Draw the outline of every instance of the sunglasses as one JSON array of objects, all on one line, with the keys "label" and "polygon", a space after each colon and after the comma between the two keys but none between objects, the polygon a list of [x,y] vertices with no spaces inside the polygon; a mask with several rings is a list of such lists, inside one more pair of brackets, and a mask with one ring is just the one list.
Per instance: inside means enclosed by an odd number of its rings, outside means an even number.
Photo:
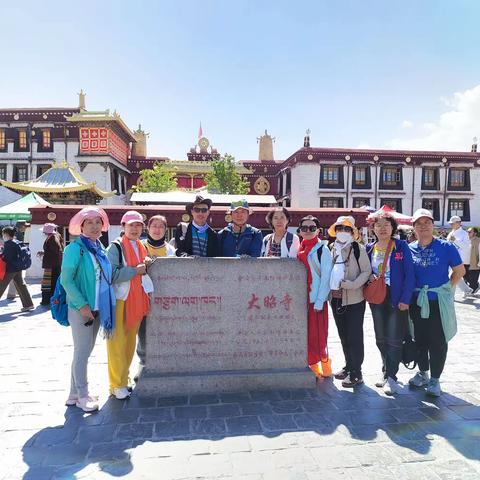
[{"label": "sunglasses", "polygon": [[309,226],[300,226],[299,229],[300,231],[305,232],[312,232],[312,233],[316,231],[317,230],[317,226],[315,225],[311,225]]},{"label": "sunglasses", "polygon": [[351,227],[339,225],[340,226],[335,227],[335,231],[338,232],[347,232],[352,233],[353,231],[353,229]]},{"label": "sunglasses", "polygon": [[192,210],[197,213],[207,213],[209,209],[205,207],[193,207]]}]

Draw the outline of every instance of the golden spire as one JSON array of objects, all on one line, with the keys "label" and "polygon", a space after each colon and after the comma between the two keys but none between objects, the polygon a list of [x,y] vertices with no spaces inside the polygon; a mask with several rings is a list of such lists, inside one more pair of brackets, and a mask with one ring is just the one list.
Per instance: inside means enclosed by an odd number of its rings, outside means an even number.
[{"label": "golden spire", "polygon": [[85,93],[82,88],[79,94],[78,92],[79,100],[79,107],[80,111],[86,111],[85,101],[86,93]]}]

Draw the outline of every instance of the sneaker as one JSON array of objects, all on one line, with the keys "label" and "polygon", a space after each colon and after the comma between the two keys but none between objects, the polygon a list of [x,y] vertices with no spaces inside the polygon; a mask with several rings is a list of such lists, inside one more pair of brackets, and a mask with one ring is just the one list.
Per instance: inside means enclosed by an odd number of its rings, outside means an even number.
[{"label": "sneaker", "polygon": [[441,396],[442,391],[441,390],[440,386],[439,379],[433,378],[432,377],[428,383],[428,385],[426,391],[427,395],[438,397]]},{"label": "sneaker", "polygon": [[346,388],[352,388],[356,386],[357,385],[363,384],[363,378],[349,374],[342,382],[342,386]]},{"label": "sneaker", "polygon": [[31,306],[23,307],[21,310],[21,312],[26,312],[31,311],[35,309],[34,305],[29,305]]},{"label": "sneaker", "polygon": [[7,296],[7,300],[11,300],[11,301],[15,300],[16,296]]},{"label": "sneaker", "polygon": [[409,381],[409,385],[417,387],[422,387],[427,385],[429,381],[429,376],[428,372],[425,372],[419,371]]},{"label": "sneaker", "polygon": [[79,398],[76,403],[76,406],[81,409],[85,412],[89,413],[90,412],[98,411],[99,407],[97,403],[92,402],[89,397],[85,397],[83,398]]},{"label": "sneaker", "polygon": [[384,387],[387,381],[386,377],[385,379],[385,375],[382,371],[381,377],[375,382],[375,386],[379,388],[380,388]]},{"label": "sneaker", "polygon": [[334,374],[334,378],[338,379],[339,380],[343,380],[348,377],[349,373],[345,366],[342,369]]},{"label": "sneaker", "polygon": [[409,393],[408,392],[408,391],[404,389],[404,386],[400,384],[392,378],[390,377],[389,376],[383,388],[384,393],[387,395],[400,394],[400,395]]},{"label": "sneaker", "polygon": [[[78,396],[76,395],[70,394],[65,403],[66,406],[76,406],[76,404],[78,400]],[[98,396],[93,396],[90,395],[86,398],[88,398],[90,402],[98,402]]]},{"label": "sneaker", "polygon": [[115,398],[119,400],[123,400],[129,397],[131,393],[128,389],[127,387],[121,387],[117,388],[114,388],[112,393]]},{"label": "sneaker", "polygon": [[479,289],[480,287],[476,287],[472,292],[471,295],[477,295],[475,294],[479,293]]}]

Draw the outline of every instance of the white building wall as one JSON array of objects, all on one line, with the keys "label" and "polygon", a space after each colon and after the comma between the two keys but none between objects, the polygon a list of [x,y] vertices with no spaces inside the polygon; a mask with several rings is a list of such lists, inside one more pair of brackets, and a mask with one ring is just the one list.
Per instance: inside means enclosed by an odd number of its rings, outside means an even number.
[{"label": "white building wall", "polygon": [[[395,190],[379,189],[382,162],[378,164],[377,193],[377,201],[375,206],[375,164],[370,165],[372,185],[372,189],[352,189],[353,177],[353,165],[342,165],[344,172],[344,188],[319,188],[320,165],[316,163],[304,163],[296,164],[291,167],[291,208],[319,208],[319,198],[343,198],[345,208],[353,208],[353,198],[369,198],[371,206],[379,208],[381,204],[381,199],[402,199],[402,213],[409,215],[422,206],[422,199],[438,199],[440,219],[434,223],[438,226],[448,227],[448,211],[449,199],[456,199],[469,200],[470,212],[470,221],[465,221],[464,226],[480,226],[480,168],[471,168],[470,173],[471,191],[448,191],[445,196],[445,168],[437,162],[426,162],[420,165],[402,165],[403,190]],[[422,180],[423,168],[429,166],[438,168],[439,181],[438,190],[422,190]],[[468,167],[468,164],[455,163],[453,167]],[[348,199],[346,199],[347,193],[347,178],[349,182],[348,191]],[[333,161],[327,163],[333,165],[341,163]]]},{"label": "white building wall", "polygon": [[319,208],[319,199],[318,190],[320,170],[320,166],[317,164],[297,164],[292,167],[291,172],[291,208]]},{"label": "white building wall", "polygon": [[471,218],[470,225],[475,226],[480,226],[480,168],[475,168],[470,170],[471,190],[475,196],[475,200],[470,202],[470,216]]}]

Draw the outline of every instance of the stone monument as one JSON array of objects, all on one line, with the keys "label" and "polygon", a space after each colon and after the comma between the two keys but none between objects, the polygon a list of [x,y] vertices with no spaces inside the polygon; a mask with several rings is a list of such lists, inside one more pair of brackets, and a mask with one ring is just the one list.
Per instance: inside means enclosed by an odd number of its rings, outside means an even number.
[{"label": "stone monument", "polygon": [[147,319],[146,365],[140,376],[136,390],[141,395],[170,395],[253,390],[257,389],[315,387],[315,377],[307,366],[307,298],[306,273],[302,263],[292,259],[178,258],[159,258],[151,267],[149,273],[156,287],[151,300],[151,312]]}]

